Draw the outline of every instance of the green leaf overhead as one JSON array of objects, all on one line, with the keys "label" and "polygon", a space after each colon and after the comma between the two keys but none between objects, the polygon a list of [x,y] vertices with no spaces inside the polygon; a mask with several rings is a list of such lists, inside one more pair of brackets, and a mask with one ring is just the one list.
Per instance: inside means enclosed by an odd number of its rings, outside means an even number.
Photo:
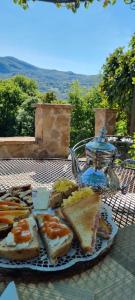
[{"label": "green leaf overhead", "polygon": [[[87,8],[88,8],[90,4],[94,3],[95,2],[100,2],[103,7],[105,8],[111,5],[115,5],[114,4],[119,1],[117,0],[31,0],[31,1],[35,2],[39,1],[46,2],[50,2],[55,3],[58,8],[61,7],[61,4],[65,3],[66,7],[74,12],[79,8],[81,2],[83,2],[86,9]],[[19,4],[21,6],[25,9],[27,9],[29,5],[29,2],[30,0],[12,0],[15,4]],[[131,8],[135,9],[135,0],[124,0],[122,1],[126,4],[130,4],[131,6]]]}]

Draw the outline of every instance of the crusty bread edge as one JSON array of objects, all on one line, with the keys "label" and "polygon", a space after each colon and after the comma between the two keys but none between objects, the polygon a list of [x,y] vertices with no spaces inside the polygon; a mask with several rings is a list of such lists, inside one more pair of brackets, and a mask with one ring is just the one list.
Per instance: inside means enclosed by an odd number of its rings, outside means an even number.
[{"label": "crusty bread edge", "polygon": [[58,192],[54,190],[53,190],[51,195],[50,196],[50,201],[49,206],[53,208],[55,208],[61,206],[61,205],[63,201],[63,199],[65,199],[69,197],[72,193],[73,192],[77,190],[78,188],[77,184],[76,186],[70,187],[67,191],[63,192]]},{"label": "crusty bread edge", "polygon": [[64,242],[62,242],[64,243],[57,246],[55,246],[52,250],[48,245],[48,241],[47,243],[46,235],[42,233],[40,228],[42,221],[42,215],[37,215],[36,218],[38,225],[39,229],[39,233],[41,237],[41,239],[47,251],[47,253],[51,263],[53,263],[53,264],[57,262],[57,257],[60,257],[65,255],[68,251],[70,249],[73,238],[73,234],[72,231],[69,235],[68,239]]},{"label": "crusty bread edge", "polygon": [[0,241],[0,257],[9,259],[10,260],[27,260],[35,257],[39,255],[40,250],[39,246],[37,230],[34,227],[34,238],[33,240],[28,247],[29,248],[19,249],[15,249],[15,247],[3,246]]},{"label": "crusty bread edge", "polygon": [[[76,237],[79,242],[80,246],[84,253],[90,252],[89,253],[93,251],[93,246],[85,247],[83,244],[83,242],[81,236],[74,226],[73,222],[72,221],[68,215],[67,216],[65,212],[63,212],[63,213],[65,217],[65,218],[70,225]],[[92,235],[93,237],[94,235],[94,230]]]},{"label": "crusty bread edge", "polygon": [[32,189],[32,185],[30,184],[23,184],[25,185],[20,185],[14,186],[8,189],[8,190],[11,194],[13,191],[20,190],[26,191],[27,190]]},{"label": "crusty bread edge", "polygon": [[5,239],[3,238],[7,236],[7,235],[11,230],[13,225],[12,224],[8,224],[10,225],[7,225],[7,227],[2,229],[0,229],[0,239]]},{"label": "crusty bread edge", "polygon": [[[90,202],[91,206],[101,205],[101,198],[99,193],[95,192],[94,194],[90,195],[83,199],[83,198],[80,199],[76,202],[72,201],[74,202],[68,204],[64,206],[63,204],[62,207],[62,211],[63,213],[64,209],[69,209],[70,211],[70,207],[72,210],[72,208],[76,209],[75,208],[81,205],[83,208],[83,205],[86,201]],[[68,197],[67,200],[68,202]],[[91,202],[92,200],[92,204]]]},{"label": "crusty bread edge", "polygon": [[[70,208],[71,210],[76,209],[77,206],[78,208],[78,204],[83,204],[83,199],[80,199],[78,202],[72,203],[67,206],[63,207],[62,208],[62,212],[65,218],[72,228],[73,231],[77,237],[79,241],[81,248],[85,253],[87,252],[91,252],[93,250],[93,246],[86,247],[84,246],[80,235],[78,231],[74,226],[74,223],[70,217]],[[95,194],[90,196],[90,198],[88,197],[84,199],[85,201],[94,200],[95,203],[94,203],[92,203],[92,206],[94,206],[94,204],[95,204],[96,207],[98,205],[100,210],[101,202],[100,195],[99,193],[95,193]],[[92,236],[96,235],[95,234],[94,230]],[[96,231],[97,233],[97,230]]]},{"label": "crusty bread edge", "polygon": [[30,211],[28,209],[26,213],[19,216],[15,216],[13,219],[11,215],[6,216],[10,218],[11,216],[12,224],[8,224],[10,225],[8,227],[4,229],[0,229],[0,239],[1,239],[7,236],[7,235],[11,230],[14,222],[15,222],[28,217],[30,215]]},{"label": "crusty bread edge", "polygon": [[50,196],[49,203],[49,207],[54,208],[55,208],[61,205],[62,201],[62,193],[58,192],[60,193],[53,191],[52,190],[52,194]]},{"label": "crusty bread edge", "polygon": [[48,254],[50,258],[51,261],[55,263],[56,261],[57,263],[57,258],[62,256],[66,255],[71,246],[72,241],[73,237],[72,233],[71,235],[70,233],[68,239],[64,242],[62,243],[64,244],[59,245],[52,250],[54,251],[51,251],[48,247]]}]

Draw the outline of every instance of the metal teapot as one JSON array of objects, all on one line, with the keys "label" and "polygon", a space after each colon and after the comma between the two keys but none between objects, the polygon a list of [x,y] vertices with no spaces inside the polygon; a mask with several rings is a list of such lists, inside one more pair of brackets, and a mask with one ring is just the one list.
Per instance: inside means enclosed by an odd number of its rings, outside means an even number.
[{"label": "metal teapot", "polygon": [[[103,191],[110,191],[115,192],[121,190],[124,194],[127,186],[120,186],[119,178],[115,172],[114,167],[114,161],[118,154],[117,148],[112,144],[107,141],[106,133],[106,129],[102,128],[99,135],[87,143],[82,145],[81,142],[71,149],[70,150],[72,161],[72,170],[75,178],[80,186],[89,186],[96,190]],[[86,162],[81,169],[80,164],[76,155],[76,150],[80,149],[83,146],[85,146]]]}]

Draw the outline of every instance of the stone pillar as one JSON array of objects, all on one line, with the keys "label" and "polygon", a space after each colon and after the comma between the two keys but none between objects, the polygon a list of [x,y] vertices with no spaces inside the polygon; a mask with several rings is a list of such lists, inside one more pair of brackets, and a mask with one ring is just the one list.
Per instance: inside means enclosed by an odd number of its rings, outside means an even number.
[{"label": "stone pillar", "polygon": [[99,134],[99,130],[103,127],[105,127],[107,131],[107,135],[112,135],[114,134],[116,119],[117,114],[117,110],[115,109],[99,108],[95,109],[94,108],[95,114],[95,136],[98,136]]},{"label": "stone pillar", "polygon": [[67,157],[68,155],[69,148],[70,142],[70,128],[71,114],[72,106],[69,104],[36,104],[32,106],[36,108],[35,117],[35,136],[36,142],[40,144],[42,146],[43,152],[46,157]]}]

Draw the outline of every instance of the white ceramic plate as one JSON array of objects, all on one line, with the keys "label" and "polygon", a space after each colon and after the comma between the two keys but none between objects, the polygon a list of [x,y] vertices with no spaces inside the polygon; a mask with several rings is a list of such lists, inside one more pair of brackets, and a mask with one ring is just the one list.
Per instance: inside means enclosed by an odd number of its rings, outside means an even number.
[{"label": "white ceramic plate", "polygon": [[23,269],[25,268],[35,270],[48,272],[53,271],[58,271],[66,269],[74,265],[78,262],[82,262],[91,261],[93,260],[108,250],[112,244],[115,236],[116,236],[118,229],[118,228],[112,219],[112,213],[111,209],[108,205],[104,204],[103,205],[101,209],[101,213],[106,221],[111,225],[112,231],[110,238],[106,240],[100,237],[97,237],[96,242],[95,249],[92,254],[84,254],[80,248],[78,242],[74,241],[71,248],[67,254],[67,255],[63,256],[59,258],[57,264],[50,264],[50,262],[48,258],[47,253],[45,249],[41,247],[40,250],[40,255],[37,257],[33,259],[25,261],[11,261],[7,259],[0,258],[0,268],[17,269]]}]

